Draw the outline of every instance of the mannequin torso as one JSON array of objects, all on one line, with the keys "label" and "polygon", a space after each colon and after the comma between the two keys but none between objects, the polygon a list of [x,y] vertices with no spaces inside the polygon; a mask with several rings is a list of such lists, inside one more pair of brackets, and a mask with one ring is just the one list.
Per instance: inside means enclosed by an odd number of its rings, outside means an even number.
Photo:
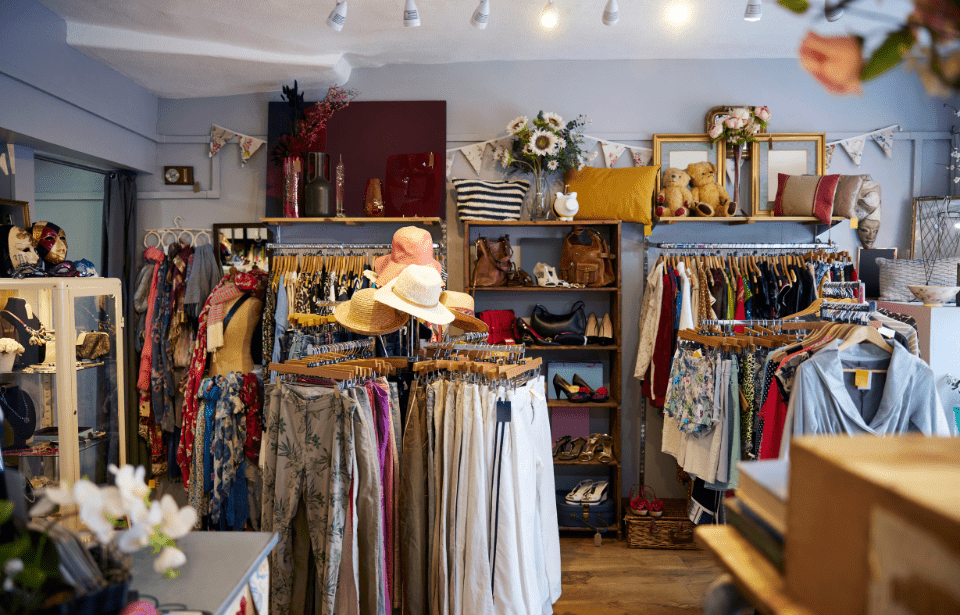
[{"label": "mannequin torso", "polygon": [[45,341],[38,345],[30,343],[31,333],[27,330],[27,326],[36,331],[40,329],[41,323],[25,300],[18,297],[10,297],[0,314],[3,320],[3,327],[8,336],[11,330],[15,331],[15,335],[12,335],[25,349],[23,354],[17,357],[14,369],[20,370],[24,367],[41,363],[44,359],[45,351]]},{"label": "mannequin torso", "polygon": [[[251,352],[251,345],[255,331],[260,322],[263,306],[263,302],[254,297],[249,297],[238,307],[224,327],[224,345],[212,354],[209,372],[210,376],[224,375],[231,372],[238,371],[244,374],[252,372],[254,364]],[[224,307],[226,314],[230,314],[235,305],[243,296],[228,302]]]}]

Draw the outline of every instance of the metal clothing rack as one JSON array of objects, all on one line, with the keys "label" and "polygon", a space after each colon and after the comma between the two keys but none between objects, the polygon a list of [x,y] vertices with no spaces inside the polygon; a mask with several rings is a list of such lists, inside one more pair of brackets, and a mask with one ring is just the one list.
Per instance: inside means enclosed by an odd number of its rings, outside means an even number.
[{"label": "metal clothing rack", "polygon": [[[322,355],[326,353],[337,352],[361,351],[372,352],[375,341],[374,337],[366,339],[325,345],[315,348],[315,355]],[[338,359],[324,359],[307,363],[308,367],[315,367],[325,365],[336,362],[343,358]],[[304,358],[309,360],[310,356],[314,356],[314,354]]]},{"label": "metal clothing rack", "polygon": [[834,252],[838,250],[837,244],[831,241],[826,243],[819,242],[813,243],[649,243],[647,247],[663,250],[689,250],[706,251],[715,250],[767,250],[790,251],[807,251],[822,250]]},{"label": "metal clothing rack", "polygon": [[[338,243],[268,243],[266,248],[277,251],[282,254],[287,250],[295,251],[310,250],[322,251],[331,250],[347,251],[350,250],[392,250],[392,244],[360,244]],[[436,250],[443,246],[434,242],[433,247]]]}]

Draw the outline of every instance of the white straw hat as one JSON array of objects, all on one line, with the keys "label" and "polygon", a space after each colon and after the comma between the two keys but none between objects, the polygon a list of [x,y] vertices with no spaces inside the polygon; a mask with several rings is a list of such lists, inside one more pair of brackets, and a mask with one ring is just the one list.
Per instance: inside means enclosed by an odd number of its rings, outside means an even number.
[{"label": "white straw hat", "polygon": [[454,321],[454,314],[438,301],[442,292],[442,278],[436,270],[429,266],[410,264],[399,275],[381,288],[376,290],[375,296],[376,300],[398,310],[422,319],[430,323],[444,325]]},{"label": "white straw hat", "polygon": [[337,323],[349,331],[363,335],[384,335],[398,330],[409,321],[409,317],[405,314],[376,301],[374,289],[362,289],[355,292],[350,300],[337,305],[333,313]]},{"label": "white straw hat", "polygon": [[475,304],[474,299],[471,295],[465,293],[452,291],[444,291],[440,297],[440,303],[452,311],[454,315],[453,325],[461,329],[466,332],[485,332],[489,331],[488,325],[481,320],[475,317],[474,308]]}]

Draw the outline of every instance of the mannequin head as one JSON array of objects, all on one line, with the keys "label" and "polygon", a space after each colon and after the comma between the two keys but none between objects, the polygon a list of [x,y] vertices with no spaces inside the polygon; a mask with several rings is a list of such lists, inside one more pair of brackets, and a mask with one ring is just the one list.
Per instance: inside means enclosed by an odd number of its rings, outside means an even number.
[{"label": "mannequin head", "polygon": [[868,218],[859,221],[857,232],[859,238],[863,246],[868,249],[873,248],[876,241],[880,226],[880,221],[876,219]]}]

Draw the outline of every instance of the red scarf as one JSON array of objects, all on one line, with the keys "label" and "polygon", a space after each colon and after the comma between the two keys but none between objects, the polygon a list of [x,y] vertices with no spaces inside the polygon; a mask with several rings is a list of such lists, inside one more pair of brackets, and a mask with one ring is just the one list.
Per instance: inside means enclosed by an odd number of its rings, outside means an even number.
[{"label": "red scarf", "polygon": [[148,391],[152,388],[150,381],[151,377],[153,344],[153,339],[151,335],[154,312],[154,306],[156,302],[159,268],[165,257],[163,251],[154,247],[150,247],[145,250],[145,259],[154,263],[154,267],[145,317],[145,329],[144,344],[141,354],[141,360],[137,388],[144,391]]},{"label": "red scarf", "polygon": [[190,469],[194,451],[195,430],[199,406],[197,395],[201,382],[205,375],[208,357],[207,348],[207,325],[211,308],[216,301],[215,296],[222,296],[221,290],[225,287],[233,287],[238,290],[236,297],[242,292],[247,292],[262,300],[265,292],[267,273],[261,270],[255,270],[245,273],[231,269],[230,273],[216,286],[207,300],[199,317],[197,333],[190,365],[186,373],[183,387],[184,401],[182,412],[182,430],[177,452],[177,462],[181,469],[185,488],[189,488]]}]

